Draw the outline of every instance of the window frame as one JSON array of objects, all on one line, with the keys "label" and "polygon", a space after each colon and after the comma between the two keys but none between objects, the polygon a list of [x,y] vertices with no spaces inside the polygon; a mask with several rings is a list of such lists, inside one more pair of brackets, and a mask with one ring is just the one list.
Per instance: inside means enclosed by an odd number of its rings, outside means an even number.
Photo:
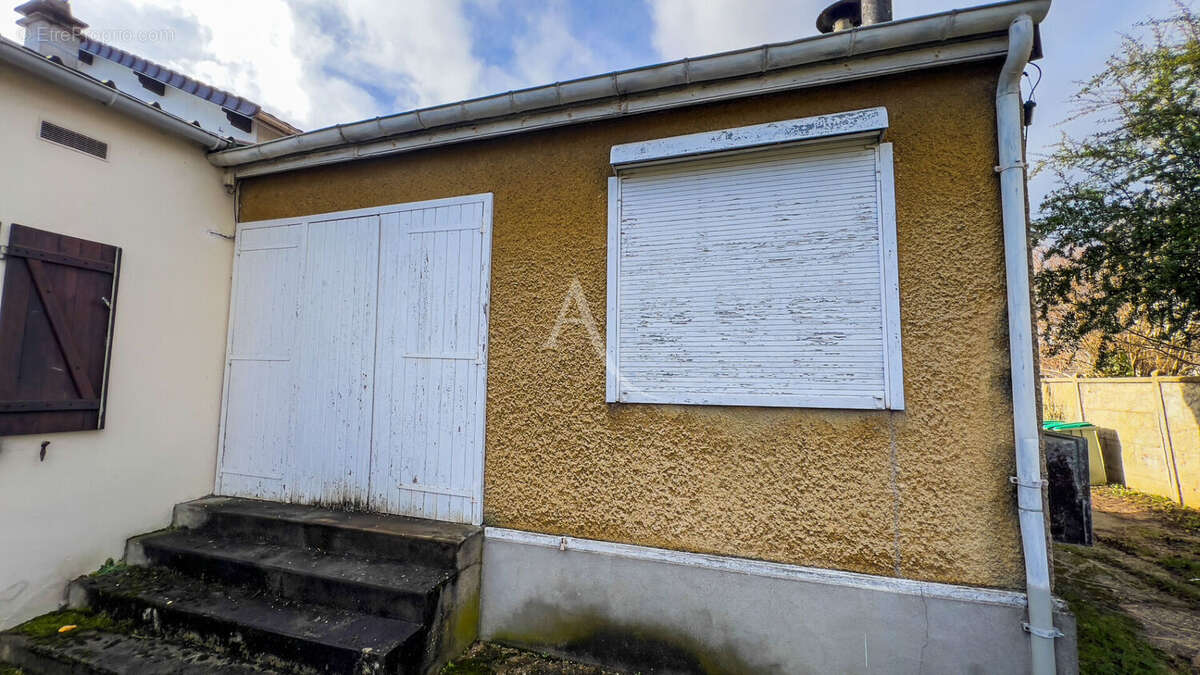
[{"label": "window frame", "polygon": [[[610,155],[616,175],[608,177],[607,214],[606,403],[760,406],[838,409],[870,409],[905,410],[904,394],[893,145],[879,140],[887,126],[886,109],[875,109],[777,122],[614,146]],[[620,346],[621,168],[668,162],[685,163],[689,160],[748,151],[784,144],[807,144],[852,136],[870,136],[874,138],[879,239],[883,381],[881,396],[837,395],[806,393],[759,394],[709,393],[658,395],[644,392],[628,397],[621,396]]]}]

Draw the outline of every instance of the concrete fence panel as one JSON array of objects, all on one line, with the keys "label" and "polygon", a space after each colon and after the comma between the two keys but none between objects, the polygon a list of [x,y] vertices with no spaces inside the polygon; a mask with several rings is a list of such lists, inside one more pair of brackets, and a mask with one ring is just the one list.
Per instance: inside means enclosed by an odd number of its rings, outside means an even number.
[{"label": "concrete fence panel", "polygon": [[1108,479],[1147,493],[1160,495],[1190,506],[1200,505],[1200,377],[1142,377],[1138,378],[1049,378],[1042,381],[1044,418],[1089,422],[1101,428],[1101,437]]}]

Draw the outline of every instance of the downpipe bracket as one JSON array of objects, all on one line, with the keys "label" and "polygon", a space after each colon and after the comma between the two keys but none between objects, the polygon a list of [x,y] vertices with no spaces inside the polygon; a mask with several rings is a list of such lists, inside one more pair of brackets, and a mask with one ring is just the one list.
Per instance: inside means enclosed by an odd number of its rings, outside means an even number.
[{"label": "downpipe bracket", "polygon": [[1023,480],[1016,476],[1009,476],[1009,482],[1016,486],[1017,505],[1020,511],[1042,514],[1044,513],[1044,490],[1048,485],[1048,481],[1044,479]]},{"label": "downpipe bracket", "polygon": [[1022,622],[1022,626],[1023,630],[1038,638],[1049,639],[1054,639],[1061,638],[1065,636],[1063,632],[1056,628],[1046,629],[1042,629],[1032,626],[1027,622]]}]

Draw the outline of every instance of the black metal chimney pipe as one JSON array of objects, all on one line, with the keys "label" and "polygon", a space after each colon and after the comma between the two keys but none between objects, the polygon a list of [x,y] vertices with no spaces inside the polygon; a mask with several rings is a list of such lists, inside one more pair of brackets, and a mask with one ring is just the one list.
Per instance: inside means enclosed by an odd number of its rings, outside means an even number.
[{"label": "black metal chimney pipe", "polygon": [[861,0],[861,25],[868,25],[892,21],[892,4],[891,0]]},{"label": "black metal chimney pipe", "polygon": [[817,27],[820,32],[825,33],[834,32],[879,23],[892,21],[892,0],[837,0],[822,11],[817,20]]}]

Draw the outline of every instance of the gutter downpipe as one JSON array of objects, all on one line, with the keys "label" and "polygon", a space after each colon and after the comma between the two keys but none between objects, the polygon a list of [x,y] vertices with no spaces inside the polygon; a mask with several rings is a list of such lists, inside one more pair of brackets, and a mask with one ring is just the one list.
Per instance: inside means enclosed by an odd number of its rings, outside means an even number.
[{"label": "gutter downpipe", "polygon": [[1034,37],[1032,18],[1021,14],[1009,25],[1009,50],[1000,74],[996,98],[997,129],[1006,266],[1014,432],[1016,442],[1017,492],[1020,529],[1025,563],[1028,621],[1025,627],[1031,637],[1032,671],[1035,675],[1052,675],[1056,672],[1055,640],[1060,634],[1053,622],[1041,471],[1040,439],[1037,421],[1028,248],[1020,79],[1031,54]]},{"label": "gutter downpipe", "polygon": [[160,129],[199,144],[211,151],[217,151],[233,147],[233,143],[170,114],[155,108],[89,77],[52,61],[15,43],[0,39],[0,60],[56,83],[76,93],[132,116]]}]

